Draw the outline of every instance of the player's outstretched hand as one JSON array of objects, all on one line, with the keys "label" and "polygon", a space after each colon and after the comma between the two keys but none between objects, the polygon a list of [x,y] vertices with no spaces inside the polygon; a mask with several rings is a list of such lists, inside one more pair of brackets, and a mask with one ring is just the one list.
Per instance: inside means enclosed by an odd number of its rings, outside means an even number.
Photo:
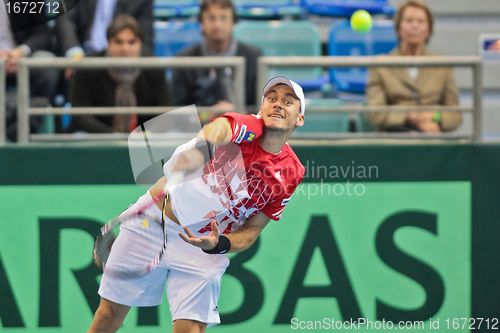
[{"label": "player's outstretched hand", "polygon": [[219,232],[217,227],[217,223],[214,219],[211,222],[211,228],[212,230],[208,236],[196,237],[190,230],[187,226],[182,226],[186,234],[179,232],[179,235],[183,240],[192,245],[208,251],[213,249],[218,245]]}]

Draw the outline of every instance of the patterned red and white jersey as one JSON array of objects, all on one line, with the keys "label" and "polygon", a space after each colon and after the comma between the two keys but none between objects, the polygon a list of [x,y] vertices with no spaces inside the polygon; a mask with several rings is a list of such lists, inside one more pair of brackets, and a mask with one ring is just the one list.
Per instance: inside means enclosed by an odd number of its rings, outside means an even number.
[{"label": "patterned red and white jersey", "polygon": [[[294,191],[304,177],[305,169],[289,145],[285,144],[279,154],[274,154],[264,151],[258,142],[264,130],[263,120],[256,116],[233,113],[228,113],[224,115],[230,122],[233,131],[232,144],[218,147],[210,163],[206,165],[198,175],[175,189],[170,193],[174,212],[181,223],[193,225],[189,228],[199,235],[205,234],[211,230],[210,225],[211,218],[217,220],[220,231],[226,234],[239,229],[248,218],[261,211],[272,220],[279,220]],[[178,148],[183,150],[194,146],[194,140]],[[165,166],[165,173],[168,178],[168,162]]]}]

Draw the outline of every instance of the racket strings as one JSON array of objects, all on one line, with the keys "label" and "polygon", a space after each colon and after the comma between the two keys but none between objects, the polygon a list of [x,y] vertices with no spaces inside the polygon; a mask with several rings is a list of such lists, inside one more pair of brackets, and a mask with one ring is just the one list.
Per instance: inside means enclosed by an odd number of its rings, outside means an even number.
[{"label": "racket strings", "polygon": [[[96,238],[94,245],[94,254],[98,266],[104,270],[110,254],[112,246],[117,238],[118,233],[120,233],[119,228],[133,222],[139,223],[141,227],[148,225],[143,221],[146,219],[150,221],[156,221],[156,223],[161,224],[162,234],[161,249],[157,250],[156,256],[152,259],[152,257],[139,259],[144,261],[142,268],[139,266],[130,270],[132,275],[141,275],[149,272],[159,265],[163,256],[166,251],[167,242],[167,238],[165,218],[165,210],[167,202],[169,198],[168,192],[163,192],[152,198],[152,200],[132,211],[125,216],[121,216],[113,219],[100,228],[100,232]],[[146,213],[151,206],[161,200],[163,198],[163,203],[161,215],[161,222],[159,218]],[[146,249],[151,243],[146,236],[138,239],[146,239],[146,243],[142,244]],[[144,228],[134,228],[135,233],[140,231]],[[127,274],[120,269],[120,275]],[[131,268],[131,266],[122,268]],[[106,270],[109,272],[109,268]]]}]

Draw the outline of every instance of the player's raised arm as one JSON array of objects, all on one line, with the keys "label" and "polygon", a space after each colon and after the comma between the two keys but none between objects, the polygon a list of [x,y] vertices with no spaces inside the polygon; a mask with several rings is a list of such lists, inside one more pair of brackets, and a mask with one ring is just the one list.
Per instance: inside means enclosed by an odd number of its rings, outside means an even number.
[{"label": "player's raised arm", "polygon": [[202,134],[207,142],[216,145],[226,144],[232,142],[238,144],[245,142],[251,142],[261,136],[264,130],[264,122],[260,117],[253,115],[248,115],[231,112],[229,112],[211,122],[203,127],[202,131],[200,133],[199,140],[203,139]]}]

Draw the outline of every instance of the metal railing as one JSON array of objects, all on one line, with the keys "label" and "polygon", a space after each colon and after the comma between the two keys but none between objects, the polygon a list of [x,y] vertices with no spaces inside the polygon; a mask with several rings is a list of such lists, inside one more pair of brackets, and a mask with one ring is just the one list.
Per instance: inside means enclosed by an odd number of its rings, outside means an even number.
[{"label": "metal railing", "polygon": [[[18,93],[17,97],[18,113],[18,142],[28,142],[30,138],[29,127],[29,119],[30,115],[93,114],[114,114],[118,113],[159,114],[178,107],[144,107],[122,108],[107,107],[63,108],[32,108],[29,104],[29,68],[84,68],[89,69],[130,67],[145,68],[210,68],[233,67],[235,71],[234,89],[236,97],[236,107],[239,111],[244,109],[245,99],[245,63],[242,57],[181,57],[177,58],[89,58],[78,61],[64,58],[44,59],[22,59],[19,64],[18,71]],[[267,74],[269,67],[311,67],[315,66],[328,67],[376,67],[439,66],[472,67],[473,73],[473,107],[445,106],[437,106],[442,111],[472,112],[473,118],[473,132],[472,138],[478,142],[481,138],[482,127],[481,118],[482,61],[480,57],[454,57],[436,56],[414,57],[378,57],[260,57],[258,64],[258,104],[260,104],[260,93],[267,80]],[[381,106],[344,105],[308,108],[308,112],[347,113],[391,111],[392,112],[406,112],[411,110],[426,109],[433,106]],[[401,134],[373,132],[362,133],[333,133],[326,135],[307,134],[307,136],[316,139],[341,138],[405,138],[454,139],[458,138],[452,133],[444,133],[437,135]],[[0,129],[0,143],[5,141],[5,68],[0,62],[0,102]],[[33,137],[38,139],[46,137],[48,141],[57,140],[56,135],[51,135],[34,134]],[[208,107],[198,107],[198,111],[207,112],[226,111]],[[117,135],[107,135],[111,138],[117,138]]]},{"label": "metal railing", "polygon": [[[473,107],[446,106],[436,105],[442,111],[449,111],[472,112],[473,118],[473,127],[472,140],[481,141],[482,125],[482,103],[481,99],[482,83],[482,61],[480,57],[472,56],[426,56],[416,57],[394,56],[379,56],[357,57],[353,56],[339,57],[320,56],[316,57],[261,57],[258,61],[258,86],[256,99],[260,104],[260,94],[268,78],[268,71],[270,67],[333,67],[337,68],[356,67],[441,67],[445,66],[460,67],[471,67],[473,71]],[[316,108],[307,108],[307,112],[311,111],[316,112],[341,113],[378,112],[383,111],[394,112],[421,111],[429,109],[433,105],[419,106],[374,106],[352,105],[343,105],[341,106],[331,106]],[[409,138],[450,139],[463,138],[452,133],[444,133],[437,135],[430,135],[426,133],[398,134],[361,132],[362,133],[333,133],[327,136],[333,138],[339,137],[362,138],[374,137],[379,138]],[[306,134],[307,137],[315,138],[316,134]]]},{"label": "metal railing", "polygon": [[[236,110],[243,111],[245,106],[245,61],[243,57],[178,57],[172,58],[145,57],[141,58],[87,58],[80,60],[74,60],[63,58],[39,59],[30,58],[26,59],[21,59],[18,66],[17,79],[18,88],[17,93],[18,135],[18,142],[23,143],[28,142],[30,137],[29,118],[32,115],[65,114],[115,114],[120,113],[159,114],[179,107],[135,107],[131,108],[97,107],[61,108],[36,108],[30,107],[29,82],[29,70],[32,68],[55,69],[75,68],[90,69],[131,67],[140,68],[215,68],[232,67],[234,71],[233,85],[235,94]],[[202,107],[197,110],[213,112],[222,111],[211,107]]]}]

